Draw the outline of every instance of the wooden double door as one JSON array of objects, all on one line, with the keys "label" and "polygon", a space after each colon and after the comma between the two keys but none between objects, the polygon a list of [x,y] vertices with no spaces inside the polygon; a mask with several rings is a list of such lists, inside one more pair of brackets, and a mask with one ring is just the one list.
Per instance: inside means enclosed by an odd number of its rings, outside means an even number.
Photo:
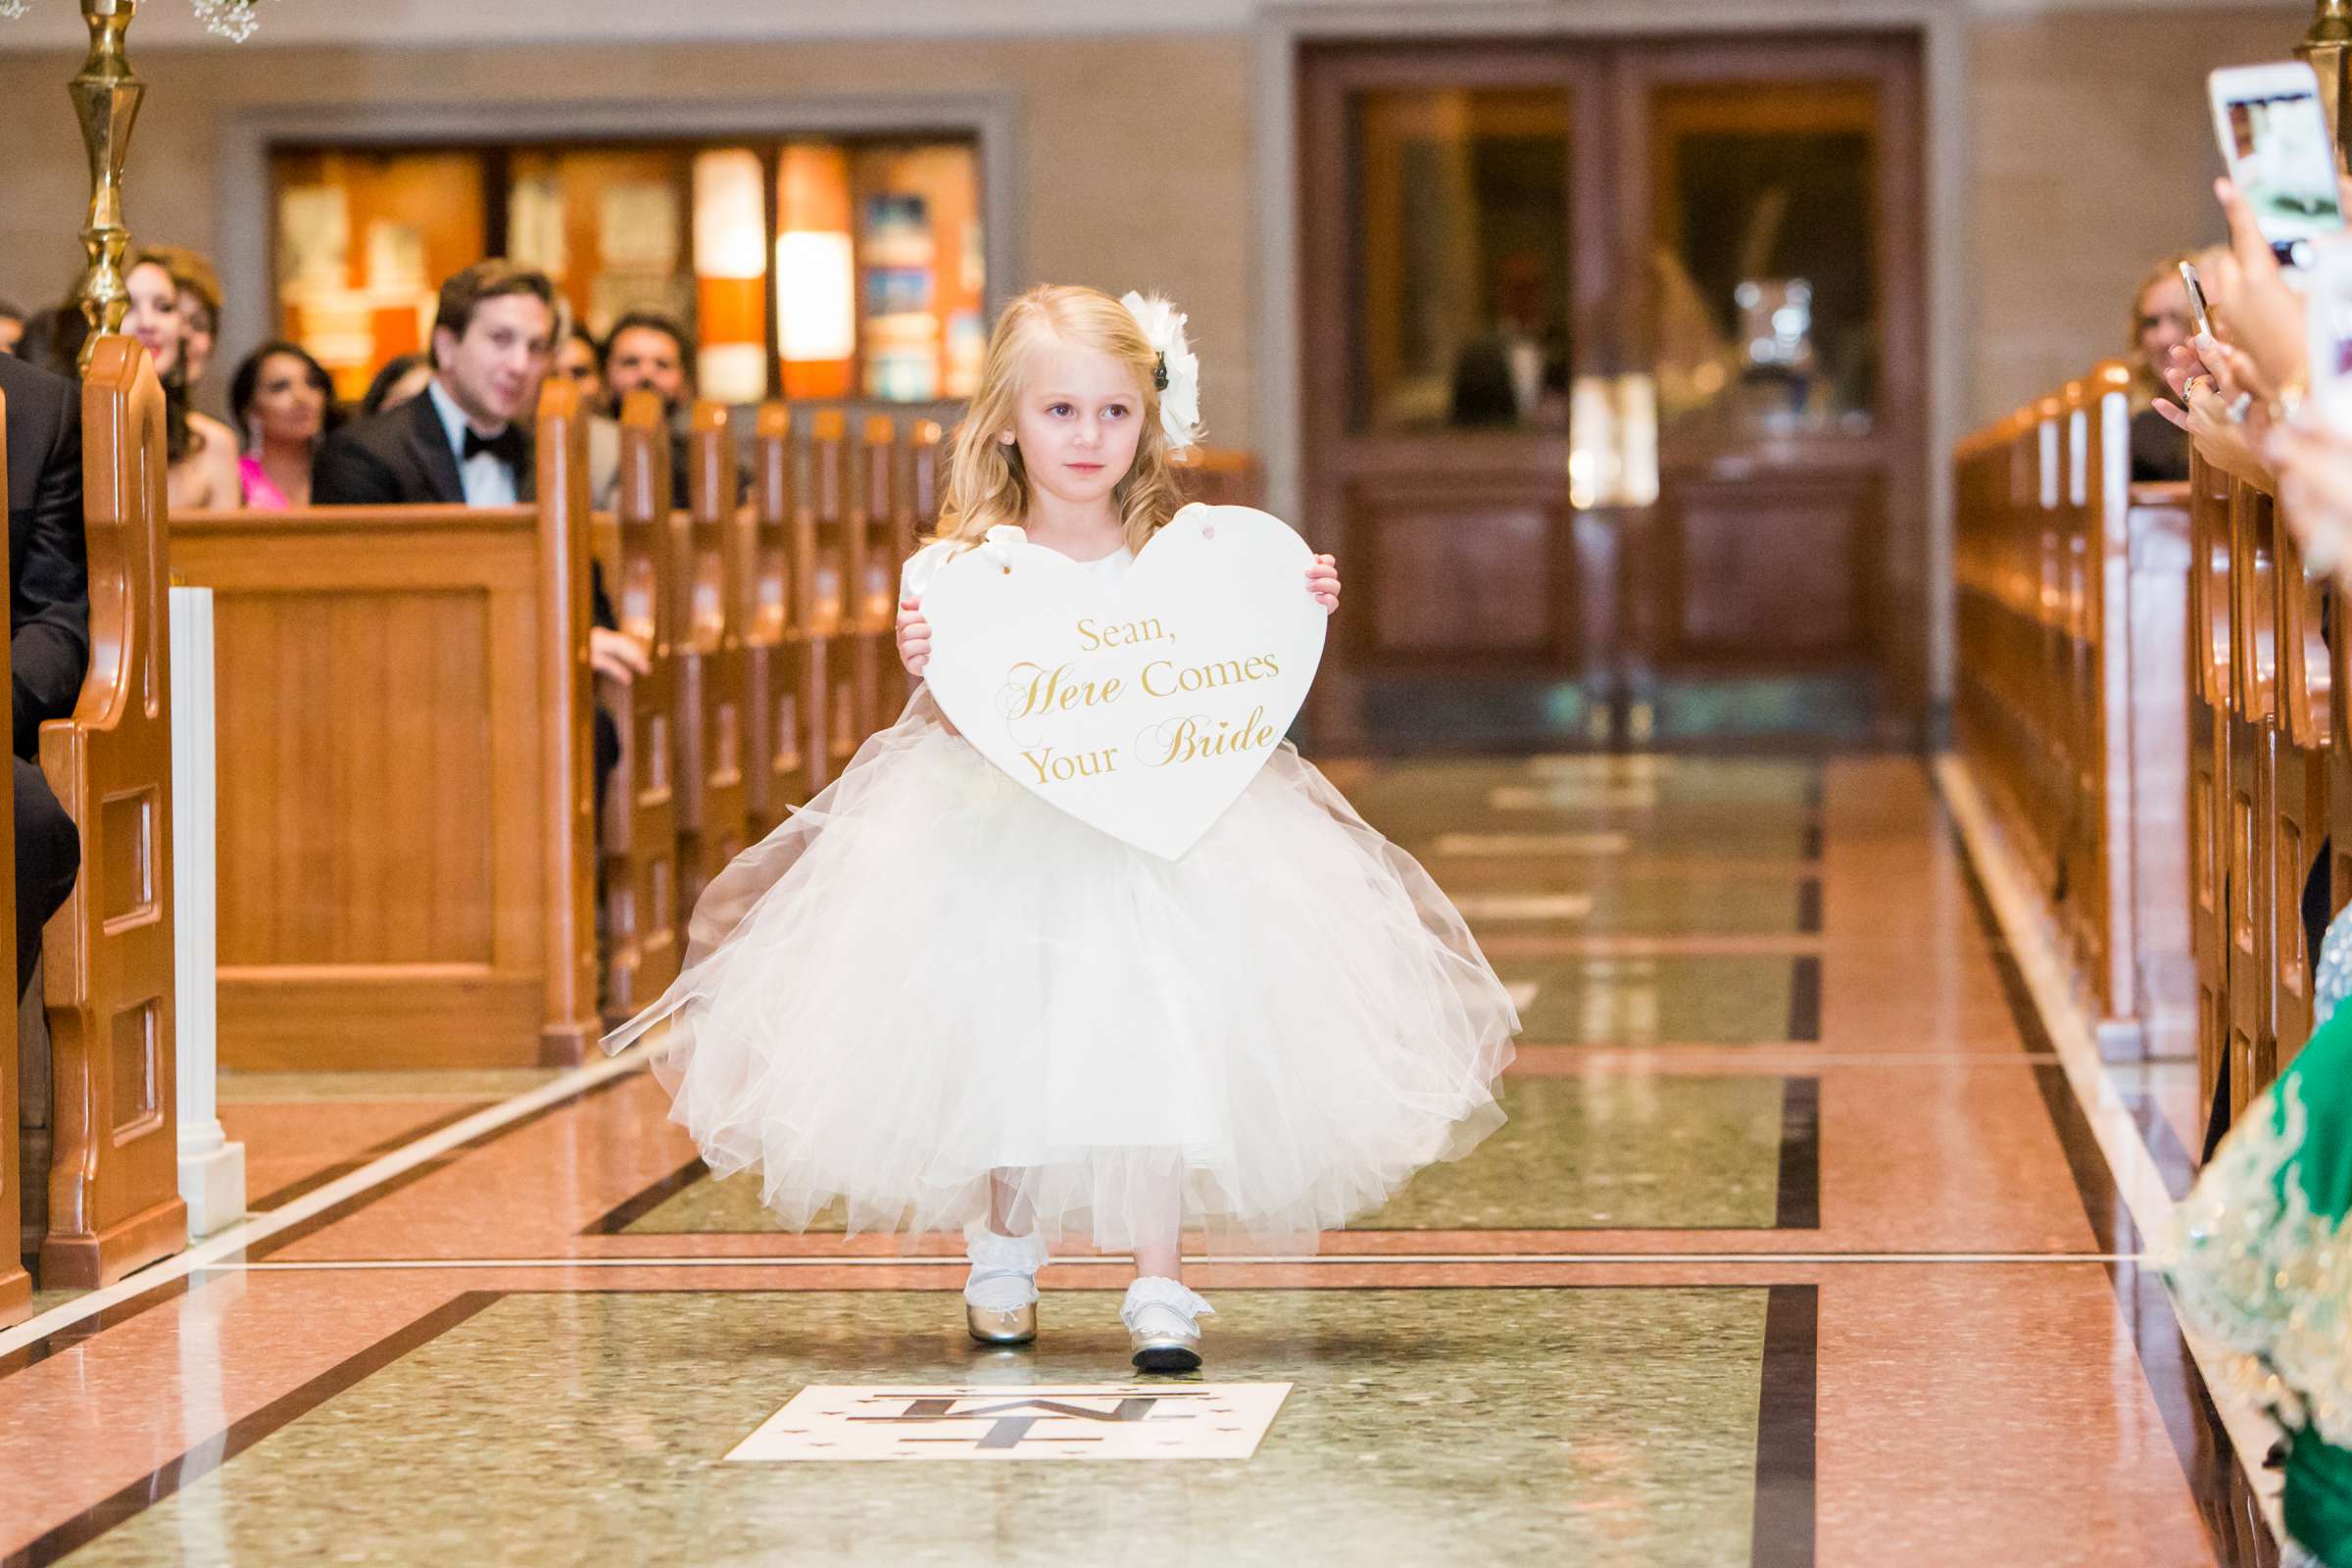
[{"label": "wooden double door", "polygon": [[1316,43],[1299,59],[1307,524],[1344,553],[1351,598],[1309,712],[1319,746],[1374,749],[1887,741],[1916,736],[1925,711],[1928,648],[1919,39],[1879,33],[1754,41],[1479,39]]}]

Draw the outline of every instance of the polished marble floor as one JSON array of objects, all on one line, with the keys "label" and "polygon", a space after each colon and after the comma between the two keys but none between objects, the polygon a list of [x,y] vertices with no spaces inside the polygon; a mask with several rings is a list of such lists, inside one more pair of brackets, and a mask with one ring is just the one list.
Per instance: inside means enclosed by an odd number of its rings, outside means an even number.
[{"label": "polished marble floor", "polygon": [[[1512,1121],[1462,1164],[1437,1167],[1308,1258],[1201,1258],[1191,1279],[1217,1303],[1202,1380],[1132,1378],[1115,1317],[1122,1264],[1082,1254],[1053,1264],[1035,1350],[981,1351],[962,1336],[954,1241],[906,1252],[832,1229],[779,1233],[747,1179],[710,1180],[636,1062],[566,1074],[228,1075],[222,1120],[248,1146],[252,1221],[182,1261],[0,1337],[0,1563],[1012,1563],[1834,1565],[2271,1563],[2237,1462],[2144,1259],[2143,1215],[2128,1207],[1926,770],[1913,760],[1629,757],[1366,764],[1334,770],[1362,808],[1453,891],[1523,1004],[1528,1033],[1502,1094]],[[804,1389],[1076,1388],[1289,1385],[1250,1456],[996,1465],[727,1460]],[[2195,1142],[2193,1067],[2162,1062],[2113,1073],[2116,1099],[2169,1185]]]}]

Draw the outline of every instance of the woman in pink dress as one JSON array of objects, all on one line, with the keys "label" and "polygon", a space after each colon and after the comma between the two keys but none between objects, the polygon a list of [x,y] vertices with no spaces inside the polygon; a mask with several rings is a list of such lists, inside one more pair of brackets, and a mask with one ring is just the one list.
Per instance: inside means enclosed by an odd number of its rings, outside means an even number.
[{"label": "woman in pink dress", "polygon": [[334,424],[337,413],[329,374],[310,353],[291,342],[269,343],[248,357],[238,368],[231,387],[231,406],[246,446],[239,466],[243,506],[258,510],[287,510],[310,505],[312,460],[322,437]]}]

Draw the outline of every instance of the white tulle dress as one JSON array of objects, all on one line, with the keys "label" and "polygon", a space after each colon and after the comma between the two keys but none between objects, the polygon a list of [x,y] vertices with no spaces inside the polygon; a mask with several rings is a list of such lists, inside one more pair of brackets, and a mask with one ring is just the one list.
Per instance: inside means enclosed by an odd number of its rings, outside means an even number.
[{"label": "white tulle dress", "polygon": [[[848,1230],[914,1234],[968,1226],[988,1213],[992,1172],[1050,1240],[1089,1238],[1108,1251],[1174,1240],[1178,1224],[1219,1248],[1311,1250],[1317,1235],[1380,1204],[1427,1162],[1459,1156],[1503,1120],[1491,1093],[1519,1023],[1511,1002],[1453,906],[1417,863],[1369,827],[1320,772],[1284,742],[1245,793],[1179,861],[1162,860],[1067,816],[1012,782],[947,727],[920,688],[897,722],[865,742],[842,776],[715,879],[694,909],[684,971],[660,1001],[606,1041],[614,1050],[671,1019],[658,1072],[714,1173],[760,1167],[763,1200],[789,1228],[805,1229],[841,1200]],[[904,582],[918,594],[951,547],[935,544],[908,562]],[[1121,574],[1135,559],[1123,549],[1094,569]]]}]

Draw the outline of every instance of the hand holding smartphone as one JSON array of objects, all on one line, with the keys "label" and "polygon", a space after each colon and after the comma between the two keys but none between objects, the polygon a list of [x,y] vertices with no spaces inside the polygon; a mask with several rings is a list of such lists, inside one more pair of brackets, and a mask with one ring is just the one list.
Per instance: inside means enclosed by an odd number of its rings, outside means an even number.
[{"label": "hand holding smartphone", "polygon": [[2232,181],[2247,200],[2263,235],[2284,266],[2302,269],[2310,264],[2313,240],[2344,230],[2334,150],[2314,71],[2306,64],[2292,62],[2214,71],[2208,79],[2217,136]]}]

